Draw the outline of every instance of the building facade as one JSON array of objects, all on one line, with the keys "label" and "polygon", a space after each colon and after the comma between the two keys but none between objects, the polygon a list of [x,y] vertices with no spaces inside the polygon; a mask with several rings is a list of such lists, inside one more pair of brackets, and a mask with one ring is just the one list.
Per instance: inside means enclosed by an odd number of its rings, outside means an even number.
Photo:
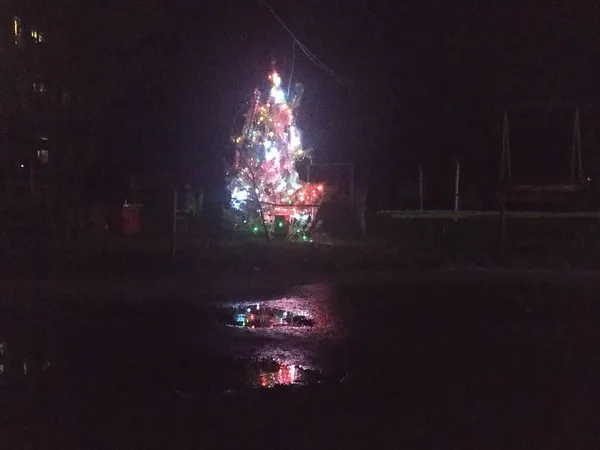
[{"label": "building facade", "polygon": [[51,127],[50,96],[49,87],[45,79],[45,71],[47,64],[46,33],[40,20],[28,13],[27,5],[14,2],[3,3],[1,16],[4,32],[2,36],[1,51],[2,64],[5,69],[1,82],[1,114],[2,140],[1,144],[2,158],[2,199],[5,205],[23,201],[35,194],[40,175],[50,160],[50,142],[49,132]]},{"label": "building facade", "polygon": [[53,2],[8,0],[0,3],[0,59],[3,69],[0,75],[0,212],[0,220],[3,231],[23,228],[22,218],[26,216],[32,221],[56,228],[57,211],[65,209],[64,202],[72,202],[64,196],[73,191],[73,183],[79,159],[75,157],[75,146],[81,145],[81,124],[71,86],[73,78],[69,68],[70,50],[69,43],[62,32],[63,26],[52,12]]}]

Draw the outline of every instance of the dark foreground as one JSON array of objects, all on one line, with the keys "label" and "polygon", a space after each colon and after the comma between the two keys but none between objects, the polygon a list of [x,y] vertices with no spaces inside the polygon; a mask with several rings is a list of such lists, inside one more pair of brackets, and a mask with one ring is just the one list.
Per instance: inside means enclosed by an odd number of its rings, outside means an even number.
[{"label": "dark foreground", "polygon": [[69,296],[28,299],[3,299],[0,320],[0,447],[9,449],[254,448],[316,449],[321,448],[471,448],[475,449],[566,448],[599,448],[600,307],[597,281],[565,281],[549,278],[488,277],[482,275],[416,279],[348,286],[323,284],[289,290],[285,296],[253,298],[197,297],[194,301],[103,298]]}]

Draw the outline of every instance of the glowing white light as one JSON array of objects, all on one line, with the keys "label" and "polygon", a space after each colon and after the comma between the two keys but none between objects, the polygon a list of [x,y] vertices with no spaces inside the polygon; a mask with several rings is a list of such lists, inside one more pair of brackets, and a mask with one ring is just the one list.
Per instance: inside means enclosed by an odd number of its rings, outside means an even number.
[{"label": "glowing white light", "polygon": [[282,180],[278,186],[277,186],[276,190],[277,192],[281,192],[285,189],[287,185],[285,181]]},{"label": "glowing white light", "polygon": [[248,199],[249,193],[236,187],[232,190],[231,197],[232,197],[231,202],[232,207],[236,208],[237,209],[241,209],[243,203]]},{"label": "glowing white light", "polygon": [[248,197],[248,192],[246,191],[239,190],[236,188],[233,193],[232,196],[235,200],[242,201],[246,200]]},{"label": "glowing white light", "polygon": [[273,84],[275,87],[279,87],[281,83],[281,78],[277,72],[273,72],[272,77]]},{"label": "glowing white light", "polygon": [[277,158],[279,154],[278,153],[277,149],[274,147],[270,147],[265,154],[265,158],[267,161],[271,161]]},{"label": "glowing white light", "polygon": [[300,146],[301,144],[300,134],[296,127],[292,126],[291,128],[290,126],[290,144],[292,148],[296,148]]},{"label": "glowing white light", "polygon": [[285,95],[283,91],[278,87],[277,86],[273,86],[271,90],[270,95],[273,99],[276,104],[280,104],[284,102],[285,100]]},{"label": "glowing white light", "polygon": [[296,190],[300,189],[301,185],[299,182],[299,178],[297,172],[293,173],[292,173],[289,180],[289,183],[292,189],[294,189],[294,191],[298,191]]}]

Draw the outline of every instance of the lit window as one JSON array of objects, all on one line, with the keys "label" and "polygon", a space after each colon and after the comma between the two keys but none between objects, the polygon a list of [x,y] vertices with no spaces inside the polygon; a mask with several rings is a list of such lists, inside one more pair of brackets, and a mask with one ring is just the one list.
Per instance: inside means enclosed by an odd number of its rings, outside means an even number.
[{"label": "lit window", "polygon": [[20,41],[22,29],[21,25],[21,21],[20,18],[15,16],[13,19],[13,25],[14,41],[17,45]]},{"label": "lit window", "polygon": [[41,164],[46,164],[48,163],[48,151],[47,149],[37,150],[37,157]]},{"label": "lit window", "polygon": [[36,30],[31,30],[31,36],[35,43],[40,43],[44,42],[44,35],[40,32]]},{"label": "lit window", "polygon": [[39,93],[43,93],[47,92],[47,89],[45,84],[43,83],[37,82],[39,83],[34,82],[33,85],[33,89],[34,91]]}]

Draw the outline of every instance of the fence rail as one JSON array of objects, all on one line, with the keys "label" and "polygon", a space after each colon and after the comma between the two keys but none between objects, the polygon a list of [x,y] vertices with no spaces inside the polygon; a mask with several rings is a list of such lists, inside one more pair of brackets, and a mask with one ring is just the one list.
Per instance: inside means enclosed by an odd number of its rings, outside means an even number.
[{"label": "fence rail", "polygon": [[440,210],[419,211],[417,210],[380,210],[376,214],[382,216],[388,216],[393,219],[404,219],[408,220],[433,219],[501,219],[503,215],[507,219],[596,219],[600,220],[600,211],[576,212],[554,212],[532,211],[501,211],[462,211]]}]

